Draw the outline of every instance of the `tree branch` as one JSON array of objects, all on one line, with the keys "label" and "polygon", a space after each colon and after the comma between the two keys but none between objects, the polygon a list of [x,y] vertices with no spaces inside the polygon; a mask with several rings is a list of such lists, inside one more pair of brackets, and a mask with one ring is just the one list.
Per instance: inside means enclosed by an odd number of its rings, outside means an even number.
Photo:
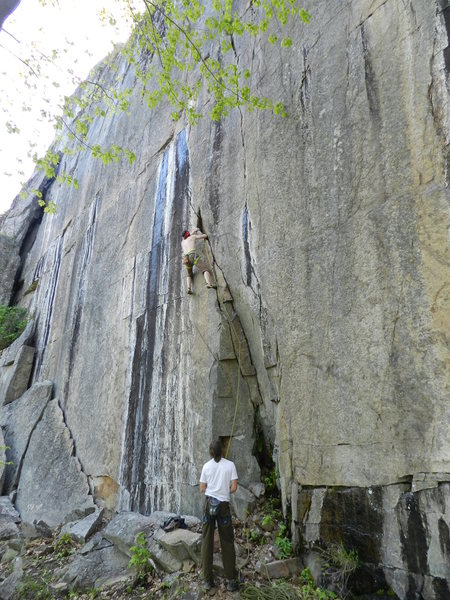
[{"label": "tree branch", "polygon": [[146,6],[149,4],[153,6],[157,10],[183,34],[189,43],[194,49],[197,54],[199,59],[204,65],[207,70],[218,84],[224,89],[234,94],[235,92],[227,87],[215,74],[211,69],[202,55],[198,47],[192,40],[184,28],[182,27],[159,7],[150,0],[143,0]]},{"label": "tree branch", "polygon": [[9,49],[4,46],[1,44],[0,43],[0,47],[4,49],[21,62],[37,77],[38,77],[38,75],[34,69],[25,61]]}]

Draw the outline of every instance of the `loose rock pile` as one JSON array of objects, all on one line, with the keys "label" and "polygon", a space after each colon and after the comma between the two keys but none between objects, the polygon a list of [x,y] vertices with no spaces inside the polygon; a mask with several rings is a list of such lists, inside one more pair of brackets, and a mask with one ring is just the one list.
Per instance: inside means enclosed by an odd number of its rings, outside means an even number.
[{"label": "loose rock pile", "polygon": [[[0,499],[0,600],[12,600],[23,598],[51,600],[68,599],[87,600],[95,597],[116,599],[127,598],[200,598],[204,596],[200,571],[201,523],[197,517],[183,516],[187,529],[179,528],[166,532],[161,526],[173,513],[157,512],[147,516],[136,513],[122,512],[108,519],[103,510],[98,509],[77,520],[53,530],[42,521],[31,524],[21,523],[19,515],[8,498],[4,497]],[[237,560],[242,580],[256,582],[279,577],[291,578],[300,575],[301,567],[299,559],[277,560],[277,549],[274,543],[274,531],[263,531],[263,513],[255,513],[244,521],[234,520]],[[139,577],[130,563],[137,537],[141,532],[145,537],[145,544],[151,559],[152,569],[145,578]],[[215,598],[232,598],[233,594],[225,590],[219,540],[216,538],[214,564],[217,583]],[[250,535],[257,530],[259,535]]]}]

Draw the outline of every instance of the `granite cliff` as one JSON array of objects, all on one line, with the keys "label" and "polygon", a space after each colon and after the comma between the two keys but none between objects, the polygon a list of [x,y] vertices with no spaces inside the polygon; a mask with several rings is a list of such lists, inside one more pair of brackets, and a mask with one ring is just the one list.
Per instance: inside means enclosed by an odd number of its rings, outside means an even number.
[{"label": "granite cliff", "polygon": [[[237,463],[241,486],[248,489],[275,463],[285,512],[292,516],[292,536],[305,554],[317,542],[339,541],[358,550],[363,565],[360,592],[390,586],[400,598],[445,598],[450,592],[450,506],[448,200],[450,131],[448,91],[450,8],[442,0],[321,0],[311,4],[312,24],[293,35],[294,45],[288,52],[263,53],[261,39],[235,49],[243,64],[250,62],[263,93],[284,97],[289,118],[237,110],[225,121],[202,120],[196,127],[172,121],[164,105],[151,114],[143,104],[133,70],[118,53],[114,69],[99,67],[115,88],[134,87],[129,114],[94,120],[88,134],[92,143],[114,143],[135,149],[135,163],[103,166],[84,153],[63,157],[61,167],[79,180],[78,191],[36,173],[29,184],[58,206],[56,216],[43,215],[33,196],[16,200],[1,225],[0,299],[27,307],[33,318],[23,336],[0,355],[3,433],[14,463],[7,467],[3,494],[12,494],[23,520],[42,520],[54,527],[70,514],[100,503],[111,510],[200,512],[197,480],[212,437],[231,438],[230,457]],[[217,275],[218,292],[205,289],[198,273],[193,297],[187,297],[179,247],[183,228],[196,225],[210,235],[204,249]]]}]

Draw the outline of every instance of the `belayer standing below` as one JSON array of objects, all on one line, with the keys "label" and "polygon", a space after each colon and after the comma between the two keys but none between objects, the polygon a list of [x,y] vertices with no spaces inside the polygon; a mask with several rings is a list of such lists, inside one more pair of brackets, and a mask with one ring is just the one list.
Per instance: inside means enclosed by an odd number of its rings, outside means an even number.
[{"label": "belayer standing below", "polygon": [[200,478],[200,492],[205,494],[202,522],[202,548],[201,552],[203,576],[205,581],[205,589],[208,591],[214,588],[213,569],[213,556],[215,523],[217,523],[222,553],[223,566],[227,580],[227,590],[235,592],[239,587],[236,568],[236,559],[234,543],[234,533],[231,520],[230,503],[231,494],[237,491],[238,483],[238,478],[235,464],[222,456],[222,441],[218,440],[210,445],[209,451],[212,458],[203,466]]},{"label": "belayer standing below", "polygon": [[184,230],[182,236],[183,264],[185,265],[187,272],[187,290],[188,294],[192,294],[193,268],[195,266],[202,271],[206,282],[206,287],[209,288],[215,289],[216,285],[212,281],[211,274],[205,262],[197,251],[196,248],[196,240],[205,240],[208,236],[204,234],[196,227],[191,234],[188,230]]}]

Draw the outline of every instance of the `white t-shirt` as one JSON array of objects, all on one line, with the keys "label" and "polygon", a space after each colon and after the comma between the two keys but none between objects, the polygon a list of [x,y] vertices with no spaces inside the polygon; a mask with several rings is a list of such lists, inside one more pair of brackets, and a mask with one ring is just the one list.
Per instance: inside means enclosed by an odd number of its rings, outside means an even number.
[{"label": "white t-shirt", "polygon": [[238,477],[235,465],[233,462],[222,457],[219,462],[215,462],[213,458],[203,465],[203,466],[199,482],[207,484],[206,493],[207,496],[211,496],[221,501],[230,502],[230,486],[231,480],[237,480]]}]

